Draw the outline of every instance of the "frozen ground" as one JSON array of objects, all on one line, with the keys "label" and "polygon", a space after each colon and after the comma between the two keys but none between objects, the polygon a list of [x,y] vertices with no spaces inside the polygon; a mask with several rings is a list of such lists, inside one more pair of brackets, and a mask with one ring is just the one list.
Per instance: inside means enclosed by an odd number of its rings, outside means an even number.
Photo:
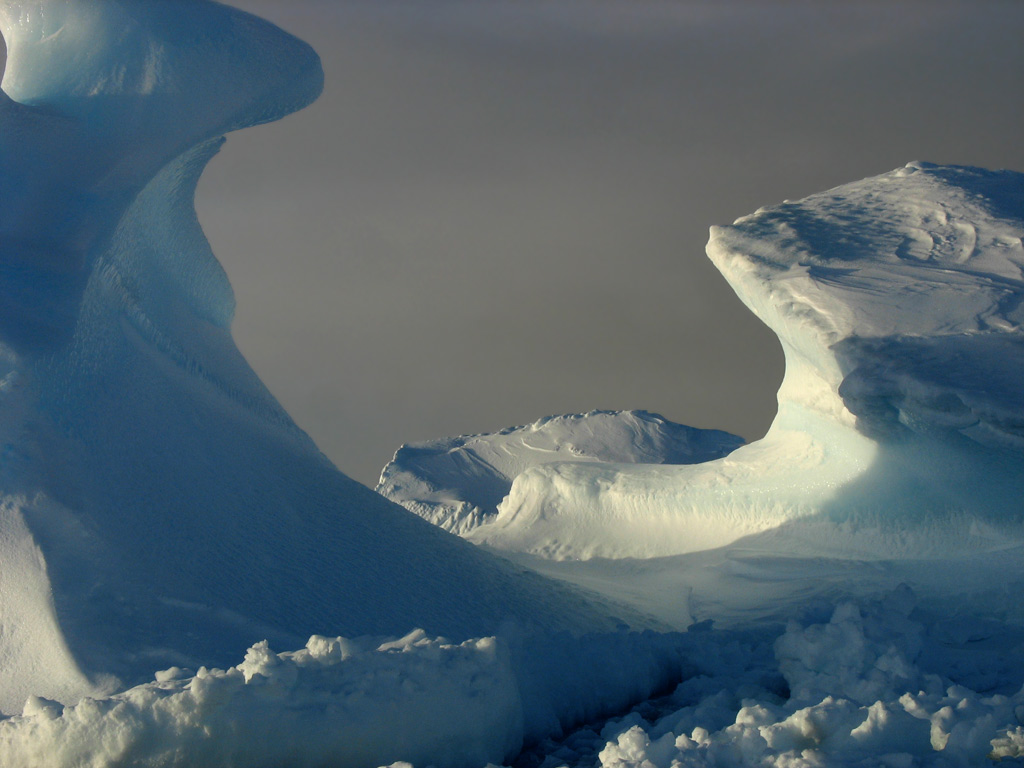
[{"label": "frozen ground", "polygon": [[[0,706],[0,766],[374,766],[402,761],[425,767],[602,765],[670,768],[675,765],[985,765],[993,758],[1024,761],[1024,582],[1021,354],[1024,179],[1020,174],[918,165],[754,214],[713,233],[708,253],[744,300],[782,339],[788,360],[778,419],[765,440],[690,466],[607,462],[654,457],[634,436],[665,446],[633,416],[548,423],[549,450],[571,456],[581,426],[591,461],[538,464],[519,449],[483,483],[493,501],[498,482],[512,484],[494,515],[472,496],[482,477],[444,468],[444,496],[480,506],[459,528],[474,546],[349,480],[329,464],[254,376],[231,341],[232,293],[198,226],[191,203],[196,181],[225,132],[281,116],[315,99],[322,77],[315,53],[267,23],[205,0],[13,0],[0,5],[0,25],[9,50],[0,108]],[[434,446],[480,457],[523,433],[514,431]]]}]

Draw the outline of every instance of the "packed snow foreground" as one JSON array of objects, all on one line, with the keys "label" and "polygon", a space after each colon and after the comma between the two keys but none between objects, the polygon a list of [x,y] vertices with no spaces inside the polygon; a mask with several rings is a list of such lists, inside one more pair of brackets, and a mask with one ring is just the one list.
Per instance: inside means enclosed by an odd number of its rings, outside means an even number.
[{"label": "packed snow foreground", "polygon": [[743,299],[779,335],[788,359],[778,418],[765,439],[745,446],[722,433],[692,431],[639,412],[558,418],[488,436],[439,441],[398,452],[380,487],[419,516],[347,479],[328,462],[261,385],[230,339],[233,294],[194,217],[194,185],[228,131],[284,116],[317,97],[323,73],[313,51],[266,22],[206,0],[4,0],[0,19],[8,53],[0,110],[0,707],[0,766],[373,766],[394,763],[460,768],[517,760],[517,765],[665,768],[684,765],[982,765],[994,758],[1024,760],[1024,529],[1023,525],[1024,381],[1024,176],[914,164],[892,173],[758,213],[713,232],[708,253]]}]

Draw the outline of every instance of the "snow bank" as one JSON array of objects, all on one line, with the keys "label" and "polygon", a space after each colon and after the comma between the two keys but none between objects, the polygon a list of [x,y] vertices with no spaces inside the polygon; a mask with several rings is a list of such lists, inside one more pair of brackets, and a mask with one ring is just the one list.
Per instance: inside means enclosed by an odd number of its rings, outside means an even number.
[{"label": "snow bank", "polygon": [[[618,711],[682,676],[681,637],[621,632],[578,637],[556,634],[541,638],[478,638],[455,644],[417,630],[400,639],[311,637],[303,650],[275,654],[265,640],[249,648],[242,663],[224,670],[200,668],[196,673],[176,667],[156,673],[155,680],[107,697],[85,699],[70,707],[33,695],[19,715],[0,722],[0,768],[143,765],[148,766],[322,766],[369,768],[397,761],[454,768],[499,763],[516,755],[524,744],[561,731],[562,725]],[[582,667],[573,659],[585,655],[593,663]]]},{"label": "snow bank", "polygon": [[383,470],[376,491],[443,529],[462,535],[493,518],[502,499],[508,494],[514,478],[528,468],[558,461],[660,464],[692,464],[720,458],[742,445],[743,439],[718,430],[702,430],[674,423],[656,414],[633,410],[629,411],[594,411],[584,414],[547,417],[529,425],[505,429],[495,433],[455,437],[403,445]]},{"label": "snow bank", "polygon": [[[786,355],[786,374],[779,392],[779,413],[766,437],[721,459],[691,467],[550,464],[523,471],[492,521],[471,531],[471,540],[499,549],[557,558],[665,556],[720,546],[798,519],[840,522],[854,532],[891,525],[942,531],[948,521],[974,521],[951,527],[945,542],[932,542],[947,552],[990,547],[993,537],[960,534],[972,524],[1018,542],[1022,537],[1020,497],[1024,494],[1024,395],[1018,383],[1024,378],[1024,174],[912,163],[905,168],[743,217],[730,227],[713,227],[707,253],[746,304],[779,335]],[[842,551],[844,532],[838,528],[819,542],[802,541],[805,551]],[[891,537],[879,536],[874,545],[879,556],[898,554]]]},{"label": "snow bank", "polygon": [[331,765],[339,768],[371,766],[401,760],[442,768],[499,762],[516,751],[523,738],[523,713],[507,652],[493,636],[453,645],[417,632],[392,642],[313,636],[301,651],[277,654],[264,641],[249,648],[242,663],[225,670],[200,668],[195,674],[176,667],[156,674],[156,680],[103,700],[87,699],[69,708],[35,696],[29,700],[21,716],[0,723],[0,765],[13,767],[102,765],[275,766]]}]

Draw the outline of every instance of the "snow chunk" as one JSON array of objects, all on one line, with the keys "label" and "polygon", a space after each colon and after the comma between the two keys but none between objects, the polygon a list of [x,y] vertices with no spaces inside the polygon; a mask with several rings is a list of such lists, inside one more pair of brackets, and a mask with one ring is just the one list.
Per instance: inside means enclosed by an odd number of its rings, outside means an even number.
[{"label": "snow chunk", "polygon": [[4,765],[135,765],[244,766],[319,765],[366,767],[401,760],[440,768],[500,762],[519,748],[523,734],[522,707],[506,649],[494,638],[481,638],[454,645],[418,631],[396,641],[313,637],[301,651],[275,654],[265,641],[250,647],[243,662],[226,670],[201,668],[193,677],[157,673],[157,680],[104,699],[87,699],[69,708],[37,698],[30,699],[21,715],[0,723],[0,762]]},{"label": "snow chunk", "polygon": [[383,470],[376,491],[444,529],[462,535],[496,517],[498,505],[509,492],[514,478],[526,469],[558,461],[654,464],[693,464],[723,457],[743,444],[743,439],[718,430],[703,430],[677,424],[645,411],[601,411],[544,418],[530,425],[508,428],[496,433],[463,436],[403,445]]},{"label": "snow chunk", "polygon": [[[553,757],[544,764],[612,768],[726,768],[776,766],[887,766],[891,768],[918,766],[988,766],[993,759],[1018,758],[1022,755],[1024,702],[1020,668],[1002,682],[1019,687],[1013,693],[982,692],[957,683],[932,666],[935,649],[951,642],[934,627],[917,619],[914,595],[903,586],[886,596],[835,604],[829,621],[794,621],[774,641],[774,658],[762,656],[755,648],[772,643],[772,630],[767,626],[745,636],[755,644],[745,652],[716,655],[714,651],[738,638],[720,630],[702,633],[706,655],[700,655],[701,640],[694,638],[690,652],[701,661],[703,675],[686,680],[669,697],[643,704],[628,715],[569,735],[562,742],[545,744],[545,751]],[[1019,628],[1005,627],[1002,639],[986,656],[994,664],[997,656],[1018,653]],[[772,681],[772,674],[781,672],[792,689],[787,698]]]}]

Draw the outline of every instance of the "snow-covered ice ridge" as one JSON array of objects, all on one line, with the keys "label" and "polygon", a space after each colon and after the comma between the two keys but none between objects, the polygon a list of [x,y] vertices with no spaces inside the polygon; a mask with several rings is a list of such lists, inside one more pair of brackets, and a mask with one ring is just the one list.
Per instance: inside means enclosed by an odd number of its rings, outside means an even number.
[{"label": "snow-covered ice ridge", "polygon": [[[502,760],[525,740],[644,697],[677,676],[681,659],[671,635],[622,631],[623,624],[642,630],[653,622],[629,609],[531,573],[430,525],[338,472],[285,413],[244,361],[229,334],[235,298],[198,224],[193,202],[197,180],[229,131],[282,117],[317,98],[324,77],[315,51],[265,21],[207,0],[3,0],[0,23],[9,52],[0,95],[0,651],[0,713],[27,715],[0,722],[0,766],[60,765],[53,737],[67,746],[66,765],[133,764],[163,743],[157,764],[199,765],[212,754],[185,749],[189,718],[211,716],[195,733],[216,729],[217,696],[228,696],[249,667],[231,673],[248,648],[302,649],[310,636],[345,636],[382,652],[370,666],[397,680],[388,699],[363,699],[368,720],[455,702],[420,674],[387,641],[420,627],[434,641],[407,644],[419,659],[464,670],[482,686],[461,691],[503,721],[478,720],[474,748],[459,752],[456,724],[429,742],[456,744],[438,766],[474,759]],[[257,698],[267,737],[290,745],[286,709],[304,702],[315,708],[357,668],[321,645],[288,657],[301,684],[293,696]],[[397,740],[379,730],[367,735],[358,765],[389,757]],[[346,747],[334,750],[284,763],[343,762]],[[326,729],[349,717],[342,708],[327,711]],[[149,702],[132,727],[123,719],[138,702]],[[84,722],[86,740],[59,734]],[[434,755],[424,743],[401,753]],[[153,734],[153,717],[170,730]],[[260,758],[282,764],[279,752]]]},{"label": "snow-covered ice ridge", "polygon": [[672,422],[659,415],[640,410],[618,411],[594,411],[588,413],[547,417],[529,425],[508,428],[496,433],[463,436],[406,444],[399,448],[391,462],[383,468],[376,491],[438,526],[455,534],[464,534],[494,518],[499,504],[510,490],[513,479],[528,468],[557,461],[660,464],[693,464],[720,458],[744,444],[742,438],[717,430],[702,430]]},{"label": "snow-covered ice ridge", "polygon": [[767,436],[718,460],[687,467],[552,462],[517,475],[497,515],[463,534],[471,540],[498,549],[556,559],[657,557],[706,550],[802,521],[791,541],[802,552],[908,556],[1000,547],[1022,539],[1024,484],[1024,176],[1018,173],[912,163],[893,172],[757,212],[712,231],[707,254],[750,309],[778,334],[786,356],[786,374],[778,395],[779,412]]}]

